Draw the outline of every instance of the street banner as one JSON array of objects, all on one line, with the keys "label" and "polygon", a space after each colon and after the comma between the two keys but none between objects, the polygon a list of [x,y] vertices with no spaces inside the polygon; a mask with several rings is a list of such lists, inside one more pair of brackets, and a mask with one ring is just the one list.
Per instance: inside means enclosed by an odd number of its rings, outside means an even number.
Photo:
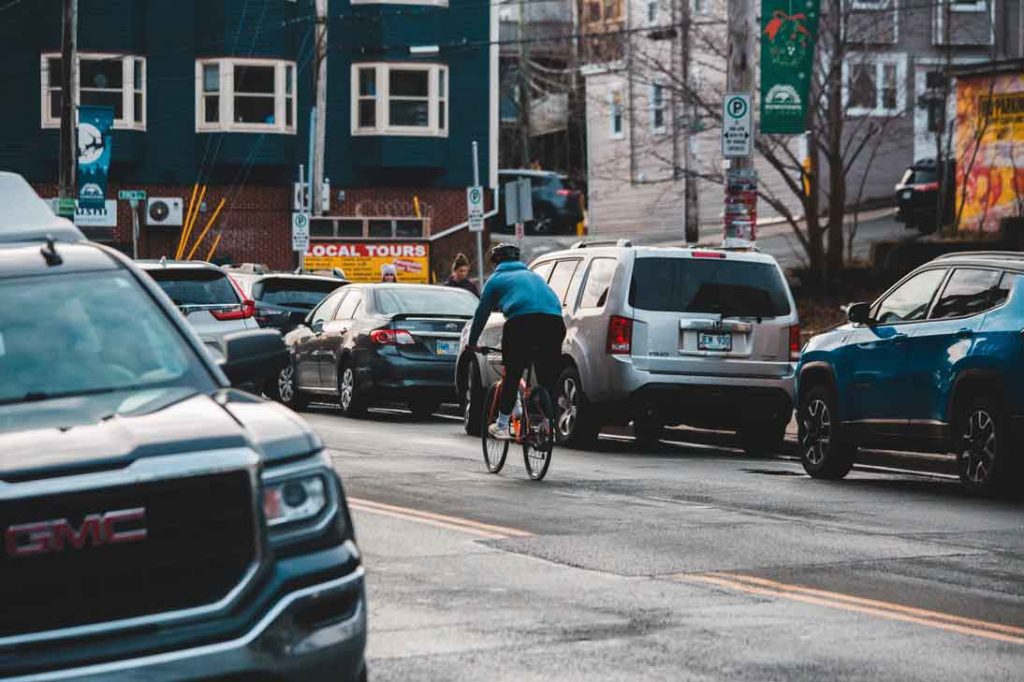
[{"label": "street banner", "polygon": [[398,282],[409,283],[429,283],[430,272],[429,261],[429,244],[424,242],[401,242],[381,241],[377,242],[355,241],[312,241],[306,251],[305,270],[332,270],[340,267],[348,280],[355,282],[381,282],[384,267],[389,265],[395,268]]},{"label": "street banner", "polygon": [[111,132],[113,125],[114,113],[113,108],[87,105],[79,107],[78,132],[78,158],[77,171],[78,205],[79,209],[104,209],[111,154]]},{"label": "street banner", "polygon": [[807,127],[807,108],[813,71],[819,14],[819,0],[761,0],[760,120],[759,131],[765,134],[803,134]]}]

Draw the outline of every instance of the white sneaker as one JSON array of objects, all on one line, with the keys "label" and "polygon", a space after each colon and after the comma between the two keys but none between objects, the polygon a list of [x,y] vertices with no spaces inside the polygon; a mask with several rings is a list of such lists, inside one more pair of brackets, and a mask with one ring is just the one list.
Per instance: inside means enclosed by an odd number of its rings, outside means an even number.
[{"label": "white sneaker", "polygon": [[509,426],[503,427],[496,422],[488,425],[488,431],[491,437],[500,440],[513,440],[513,435],[510,430]]}]

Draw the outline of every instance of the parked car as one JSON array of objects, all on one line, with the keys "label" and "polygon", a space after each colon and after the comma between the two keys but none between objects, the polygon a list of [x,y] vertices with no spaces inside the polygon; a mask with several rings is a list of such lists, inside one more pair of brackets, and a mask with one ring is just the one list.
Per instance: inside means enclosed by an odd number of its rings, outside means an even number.
[{"label": "parked car", "polygon": [[260,326],[254,318],[255,310],[254,302],[242,294],[240,289],[223,268],[201,261],[160,260],[138,260],[138,266],[149,275],[170,298],[197,332],[208,350],[216,360],[219,356],[222,340],[229,334],[240,331],[256,329]]},{"label": "parked car", "polygon": [[[549,171],[504,169],[499,171],[499,188],[503,193],[505,184],[522,178],[529,179],[531,186],[532,208],[534,219],[525,224],[525,231],[529,234],[575,233],[577,224],[582,220],[582,193],[567,176]],[[507,225],[504,196],[501,198],[495,227],[500,231],[511,232],[513,228]]]},{"label": "parked car", "polygon": [[1021,355],[1021,330],[1024,325],[1024,254],[1017,252],[950,253],[912,271],[873,303],[853,303],[848,309],[849,323],[815,337],[807,344],[798,369],[800,453],[804,468],[813,477],[835,479],[844,477],[853,465],[858,447],[956,453],[961,481],[970,491],[989,492],[1021,483],[1020,428],[1024,421],[1024,360]]},{"label": "parked car", "polygon": [[346,279],[314,275],[290,273],[270,273],[258,274],[228,269],[229,275],[240,287],[244,295],[255,302],[254,320],[262,327],[274,328],[286,334],[304,321],[309,312],[331,292],[349,283]]},{"label": "parked car", "polygon": [[0,530],[3,534],[0,636],[0,678],[24,680],[273,680],[304,682],[365,679],[366,603],[361,560],[341,483],[314,432],[290,410],[231,388],[230,382],[259,379],[288,360],[280,335],[271,329],[225,335],[220,363],[212,361],[198,336],[155,282],[116,250],[88,242],[71,223],[56,218],[20,176],[0,172],[0,468]]},{"label": "parked car", "polygon": [[331,294],[312,312],[304,323],[284,338],[291,351],[291,364],[281,371],[274,397],[291,406],[302,407],[311,399],[318,396],[337,400],[344,415],[359,416],[373,403],[398,401],[408,404],[414,415],[421,418],[432,414],[442,402],[456,399],[451,380],[458,352],[461,331],[476,309],[477,298],[463,289],[411,284],[351,284]]},{"label": "parked car", "polygon": [[[936,230],[940,222],[936,218],[938,210],[938,199],[941,181],[940,174],[941,169],[933,158],[918,160],[907,169],[895,187],[896,220],[904,223],[908,229],[917,229],[924,234],[928,234]],[[955,168],[951,162],[947,169],[947,195],[945,203],[945,219],[950,219],[954,208]]]},{"label": "parked car", "polygon": [[[544,278],[562,301],[567,330],[559,389],[558,441],[583,446],[594,441],[602,425],[633,423],[634,435],[642,446],[656,441],[667,424],[738,430],[743,445],[751,454],[779,450],[793,409],[795,364],[800,338],[796,307],[782,271],[772,257],[761,253],[709,249],[634,247],[629,241],[579,243],[575,247],[539,257],[529,266]],[[486,357],[466,350],[464,336],[456,376],[467,433],[478,432],[482,389],[498,377],[498,357]],[[480,344],[500,348],[503,317],[497,313],[488,320]]]}]

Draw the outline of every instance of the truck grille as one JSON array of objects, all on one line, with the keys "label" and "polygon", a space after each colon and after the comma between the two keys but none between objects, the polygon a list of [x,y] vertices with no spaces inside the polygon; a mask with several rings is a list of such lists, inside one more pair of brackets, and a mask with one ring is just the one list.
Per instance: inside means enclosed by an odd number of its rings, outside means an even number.
[{"label": "truck grille", "polygon": [[[257,549],[252,487],[248,472],[238,471],[207,476],[172,479],[23,500],[0,502],[0,526],[5,544],[0,552],[0,637],[141,616],[216,602],[238,584],[256,557]],[[102,513],[145,508],[145,521],[124,520],[113,528],[121,542],[110,542],[110,530],[98,530]],[[71,531],[57,532],[50,522],[64,519]],[[27,530],[23,524],[40,524]]]}]

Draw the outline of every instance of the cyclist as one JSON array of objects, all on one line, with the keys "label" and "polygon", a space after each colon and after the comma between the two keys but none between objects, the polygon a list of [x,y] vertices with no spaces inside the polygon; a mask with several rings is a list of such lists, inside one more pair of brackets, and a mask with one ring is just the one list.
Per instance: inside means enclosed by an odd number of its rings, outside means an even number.
[{"label": "cyclist", "polygon": [[484,287],[479,304],[474,316],[468,340],[469,347],[474,350],[487,319],[492,312],[500,310],[506,318],[502,338],[502,353],[506,371],[502,385],[498,415],[495,423],[487,426],[492,437],[504,440],[513,439],[508,425],[515,404],[519,380],[531,363],[535,365],[539,383],[546,388],[550,396],[554,396],[563,340],[566,332],[559,300],[543,278],[530,270],[520,260],[520,250],[515,244],[503,243],[491,248],[490,259],[496,268]]}]

